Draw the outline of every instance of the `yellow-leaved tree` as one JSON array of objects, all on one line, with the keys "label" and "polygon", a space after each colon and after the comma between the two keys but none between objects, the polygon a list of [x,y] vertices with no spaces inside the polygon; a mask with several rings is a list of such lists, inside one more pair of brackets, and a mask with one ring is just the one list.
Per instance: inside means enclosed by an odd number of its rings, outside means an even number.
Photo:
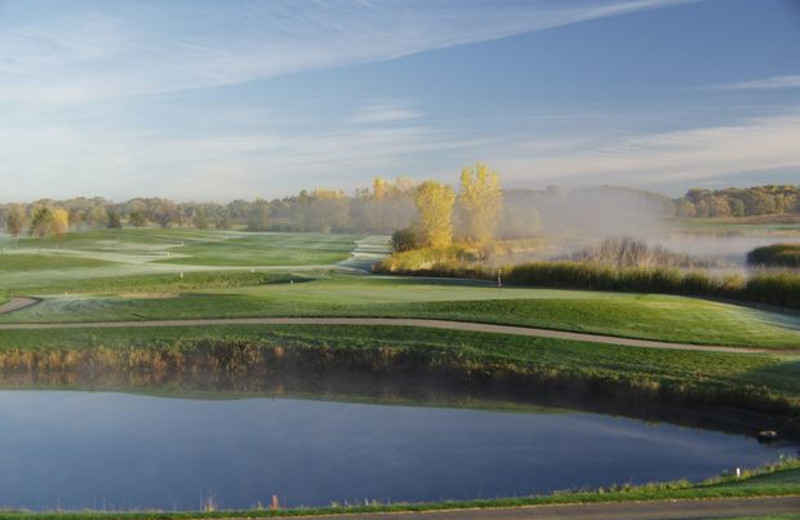
[{"label": "yellow-leaved tree", "polygon": [[458,198],[459,208],[461,212],[463,231],[467,240],[472,242],[481,243],[488,242],[492,237],[501,215],[503,204],[503,197],[499,174],[484,164],[478,163],[474,169],[469,167],[463,168],[461,176],[461,188]]},{"label": "yellow-leaved tree", "polygon": [[69,214],[64,208],[54,208],[51,212],[50,220],[51,232],[56,239],[57,247],[60,247],[60,241],[64,234],[68,231],[69,225]]},{"label": "yellow-leaved tree", "polygon": [[381,200],[387,195],[387,191],[389,187],[389,183],[384,179],[380,177],[375,177],[372,184],[373,186],[373,195],[376,200]]},{"label": "yellow-leaved tree", "polygon": [[52,208],[45,206],[40,206],[35,209],[32,216],[29,234],[36,236],[41,239],[49,235],[54,236],[57,242],[57,247],[60,247],[60,241],[63,235],[68,231],[69,221],[69,214],[64,208]]},{"label": "yellow-leaved tree", "polygon": [[435,181],[430,180],[421,184],[416,190],[415,201],[420,216],[420,231],[424,244],[434,248],[442,248],[449,247],[452,243],[452,220],[455,197],[453,189]]}]

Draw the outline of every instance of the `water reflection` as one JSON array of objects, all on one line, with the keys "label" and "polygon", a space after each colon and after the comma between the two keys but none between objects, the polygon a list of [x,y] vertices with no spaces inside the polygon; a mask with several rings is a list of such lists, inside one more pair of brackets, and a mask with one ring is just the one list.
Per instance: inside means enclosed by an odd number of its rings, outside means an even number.
[{"label": "water reflection", "polygon": [[199,509],[209,497],[224,508],[249,508],[277,494],[284,505],[326,505],[333,501],[413,501],[522,495],[576,487],[680,478],[700,479],[726,469],[758,465],[794,451],[793,445],[759,445],[753,438],[668,425],[654,425],[630,419],[556,410],[523,413],[266,398],[211,400],[155,397],[102,392],[3,391],[0,395],[0,506],[38,509],[129,508]]}]

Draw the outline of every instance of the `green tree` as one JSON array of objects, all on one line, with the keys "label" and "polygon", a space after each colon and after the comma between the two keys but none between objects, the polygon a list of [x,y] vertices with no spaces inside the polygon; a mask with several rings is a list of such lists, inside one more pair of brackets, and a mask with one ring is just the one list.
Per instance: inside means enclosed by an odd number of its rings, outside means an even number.
[{"label": "green tree", "polygon": [[129,223],[135,227],[138,228],[145,226],[146,222],[146,216],[144,211],[139,210],[135,210],[130,213],[128,217]]},{"label": "green tree", "polygon": [[458,203],[462,214],[465,238],[470,241],[480,243],[488,242],[492,237],[500,218],[503,206],[503,197],[499,175],[496,171],[490,170],[488,166],[478,163],[475,168],[463,168],[461,176],[461,188],[458,198]]},{"label": "green tree", "polygon": [[412,250],[419,247],[419,238],[417,230],[413,226],[407,228],[401,229],[394,232],[391,236],[392,249],[396,252],[402,252]]},{"label": "green tree", "polygon": [[741,217],[745,216],[745,206],[741,199],[735,198],[730,198],[728,201],[731,213],[732,216],[737,217]]},{"label": "green tree", "polygon": [[7,232],[15,239],[15,247],[18,247],[18,237],[24,232],[26,217],[25,212],[21,206],[15,204],[10,206],[8,209],[6,217],[6,226]]},{"label": "green tree", "polygon": [[108,229],[122,229],[122,223],[119,211],[112,208],[107,211],[108,219],[106,225]]},{"label": "green tree", "polygon": [[677,213],[679,216],[691,218],[697,216],[696,205],[686,198],[678,199],[677,205]]},{"label": "green tree", "polygon": [[52,236],[56,239],[57,247],[60,247],[61,238],[68,231],[69,225],[69,214],[67,210],[58,207],[54,208],[47,206],[39,206],[34,210],[29,231],[29,234],[38,238],[42,239],[47,236]]},{"label": "green tree", "polygon": [[46,206],[41,206],[34,209],[31,219],[29,231],[29,235],[34,236],[41,239],[48,235],[50,229],[51,213],[51,209]]},{"label": "green tree", "polygon": [[247,230],[252,231],[263,231],[268,228],[270,221],[271,208],[268,202],[260,198],[258,198],[253,204],[247,217]]},{"label": "green tree", "polygon": [[430,180],[423,183],[418,187],[415,198],[420,220],[420,231],[423,243],[434,248],[442,248],[449,247],[452,243],[452,221],[455,198],[454,191],[449,187],[434,181]]},{"label": "green tree", "polygon": [[97,229],[107,227],[109,220],[109,215],[105,207],[101,206],[96,206],[85,212],[84,221],[89,227]]}]

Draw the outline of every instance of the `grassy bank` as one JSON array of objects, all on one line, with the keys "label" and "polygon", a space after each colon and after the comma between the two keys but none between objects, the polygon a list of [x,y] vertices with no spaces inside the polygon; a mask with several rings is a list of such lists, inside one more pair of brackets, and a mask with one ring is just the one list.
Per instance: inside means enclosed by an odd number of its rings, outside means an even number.
[{"label": "grassy bank", "polygon": [[[225,288],[151,294],[146,285],[135,286],[148,292],[141,294],[77,295],[47,297],[40,305],[0,317],[0,322],[51,322],[205,318],[210,317],[309,316],[417,317],[497,323],[678,342],[786,349],[800,346],[800,318],[715,302],[675,296],[506,287],[498,289],[486,283],[441,279],[393,278],[344,276],[308,280],[293,276],[294,284],[287,283],[287,276],[243,273],[230,277],[224,273],[187,275],[181,284],[230,284]],[[246,284],[252,281],[263,285],[235,287],[240,281]]]},{"label": "grassy bank", "polygon": [[[267,510],[262,508],[239,511],[189,512],[63,512],[37,513],[6,511],[0,512],[0,520],[65,520],[121,518],[129,520],[174,520],[194,518],[242,518],[293,517],[363,513],[440,511],[458,509],[483,509],[564,504],[577,504],[668,500],[693,500],[797,495],[800,484],[800,463],[795,459],[789,459],[778,463],[747,471],[741,477],[719,476],[697,484],[681,481],[645,484],[641,486],[622,485],[592,490],[574,490],[539,496],[467,501],[448,501],[433,503],[406,503],[384,504],[375,501],[355,504],[338,504],[327,507]],[[781,515],[776,518],[797,518],[791,515]]]},{"label": "grassy bank", "polygon": [[645,410],[663,405],[729,407],[800,420],[800,364],[797,359],[774,355],[750,355],[634,348],[560,340],[525,338],[492,334],[416,329],[406,327],[314,326],[224,326],[209,328],[122,329],[20,330],[0,331],[0,372],[6,382],[50,384],[78,384],[101,379],[120,386],[194,383],[200,381],[234,385],[243,382],[256,392],[280,374],[300,374],[313,379],[344,373],[354,375],[431,377],[443,383],[501,386],[521,395],[551,396],[589,402],[603,400]]}]

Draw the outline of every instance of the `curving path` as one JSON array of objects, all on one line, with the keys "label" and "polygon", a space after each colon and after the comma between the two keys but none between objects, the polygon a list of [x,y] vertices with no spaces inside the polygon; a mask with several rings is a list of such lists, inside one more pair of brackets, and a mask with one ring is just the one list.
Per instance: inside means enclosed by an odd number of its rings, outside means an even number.
[{"label": "curving path", "polygon": [[21,297],[15,297],[10,299],[6,304],[0,305],[0,314],[4,314],[28,307],[33,305],[39,303],[39,300],[33,298]]},{"label": "curving path", "polygon": [[[169,320],[117,321],[101,322],[43,323],[14,323],[0,324],[0,330],[31,330],[54,329],[185,327],[240,325],[315,325],[398,326],[499,334],[578,341],[593,343],[644,348],[739,353],[775,353],[800,355],[800,350],[778,350],[686,344],[627,338],[515,326],[429,319],[341,317],[263,317],[261,318],[220,318]],[[34,300],[22,306],[18,301],[15,310],[38,302]]]}]

